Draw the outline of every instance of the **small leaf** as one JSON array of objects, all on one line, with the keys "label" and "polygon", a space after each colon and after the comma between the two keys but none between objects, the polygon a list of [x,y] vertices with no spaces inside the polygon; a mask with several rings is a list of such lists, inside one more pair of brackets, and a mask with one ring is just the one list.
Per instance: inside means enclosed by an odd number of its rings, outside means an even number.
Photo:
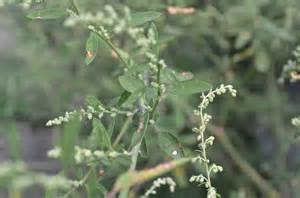
[{"label": "small leaf", "polygon": [[87,65],[91,63],[95,58],[98,50],[99,40],[98,36],[94,32],[90,32],[89,38],[87,39],[86,44],[86,55],[85,62]]},{"label": "small leaf", "polygon": [[205,82],[195,79],[187,81],[185,81],[176,83],[171,90],[170,90],[172,94],[179,95],[189,95],[203,92],[208,90],[212,88],[213,87],[209,84]]},{"label": "small leaf", "polygon": [[109,149],[111,146],[111,142],[108,133],[100,120],[94,118],[93,121],[93,127],[92,132],[89,138],[89,145],[94,149],[98,147],[103,150],[104,149]]},{"label": "small leaf", "polygon": [[136,104],[134,103],[142,96],[143,92],[138,92],[134,93],[131,93],[131,94],[126,101],[126,102],[123,103],[122,106],[127,107],[133,107],[131,106]]},{"label": "small leaf", "polygon": [[102,106],[104,105],[94,96],[87,96],[85,100],[88,106],[92,106],[94,108],[98,108],[99,105]]},{"label": "small leaf", "polygon": [[93,198],[95,197],[102,198],[106,197],[107,191],[104,186],[103,187],[99,181],[99,176],[95,168],[94,168],[88,178],[85,185],[86,190],[88,198]]},{"label": "small leaf", "polygon": [[167,132],[160,132],[158,135],[158,142],[161,149],[164,152],[168,155],[176,159],[183,157],[183,151],[178,139],[177,138],[176,136],[171,133]]},{"label": "small leaf", "polygon": [[145,87],[143,82],[141,80],[134,76],[125,74],[126,75],[123,75],[119,77],[119,81],[122,87],[126,90],[132,93],[135,92],[136,92],[144,88]]},{"label": "small leaf", "polygon": [[121,106],[128,100],[131,95],[131,93],[125,90],[121,95],[118,100],[117,105],[117,106]]},{"label": "small leaf", "polygon": [[142,138],[141,149],[141,156],[145,158],[149,157],[148,156],[148,146],[149,148],[147,140],[145,137],[143,140]]},{"label": "small leaf", "polygon": [[161,13],[153,11],[145,11],[147,12],[143,12],[133,13],[131,17],[132,17],[131,25],[132,24],[134,26],[138,26],[143,24],[154,20],[161,16]]},{"label": "small leaf", "polygon": [[59,145],[62,149],[62,160],[61,160],[64,167],[64,168],[68,168],[73,166],[74,164],[74,148],[77,142],[78,142],[80,130],[80,124],[79,120],[75,119],[70,121],[64,125],[63,130],[60,136],[59,141]]},{"label": "small leaf", "polygon": [[27,15],[27,18],[32,19],[56,19],[61,17],[66,16],[67,13],[65,9],[59,8],[49,8],[45,9],[37,10],[33,11]]}]

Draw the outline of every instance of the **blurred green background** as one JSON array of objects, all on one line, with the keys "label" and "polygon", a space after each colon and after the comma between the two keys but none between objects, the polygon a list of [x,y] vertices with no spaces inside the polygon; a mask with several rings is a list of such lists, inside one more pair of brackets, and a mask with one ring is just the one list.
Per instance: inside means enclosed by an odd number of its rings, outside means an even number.
[{"label": "blurred green background", "polygon": [[[200,79],[217,86],[221,83],[233,85],[238,91],[238,97],[234,99],[225,97],[216,100],[209,110],[213,116],[213,122],[216,126],[224,128],[224,133],[243,160],[247,162],[265,179],[280,192],[282,197],[300,197],[300,176],[298,172],[300,164],[300,142],[295,139],[295,130],[289,120],[300,113],[300,104],[299,83],[278,82],[283,66],[292,56],[292,52],[299,43],[300,33],[300,0],[224,0],[220,1],[206,0],[154,0],[150,1],[140,0],[87,0],[77,2],[82,10],[95,12],[106,4],[110,4],[114,6],[127,5],[134,11],[156,10],[163,13],[162,17],[156,21],[159,33],[168,40],[162,50],[162,56],[171,67],[179,71],[191,71]],[[106,103],[112,98],[117,96],[122,90],[117,80],[120,71],[117,60],[113,59],[110,52],[104,47],[99,50],[97,59],[89,66],[84,65],[85,43],[88,33],[86,29],[78,27],[71,29],[63,26],[63,20],[33,21],[25,18],[27,10],[13,4],[8,4],[0,9],[0,163],[10,160],[24,159],[34,170],[55,173],[60,169],[59,163],[47,158],[46,153],[57,140],[60,135],[59,129],[49,129],[45,127],[46,121],[80,106],[87,95],[94,95]],[[249,176],[242,171],[221,138],[216,141],[215,148],[210,151],[213,160],[222,164],[225,171],[215,180],[216,186],[224,198],[262,197],[258,187]],[[189,117],[199,101],[199,97],[177,98],[169,99],[160,106],[161,113],[158,126],[175,132],[184,144],[191,147],[195,144],[194,135],[191,131],[192,125]],[[197,197],[201,196],[202,189],[183,182],[175,193],[171,195],[162,193],[158,197]],[[167,6],[194,7],[196,12],[189,15],[171,15],[166,12]],[[65,5],[63,1],[48,1],[48,6]],[[42,196],[33,189],[28,196]],[[157,157],[153,156],[148,164],[155,164]],[[3,197],[8,196],[4,192]]]}]

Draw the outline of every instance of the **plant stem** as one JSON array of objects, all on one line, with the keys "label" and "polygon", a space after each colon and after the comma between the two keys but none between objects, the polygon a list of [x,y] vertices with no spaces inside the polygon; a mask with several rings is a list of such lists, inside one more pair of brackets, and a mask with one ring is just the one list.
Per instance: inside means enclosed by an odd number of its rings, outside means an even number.
[{"label": "plant stem", "polygon": [[128,117],[125,122],[121,129],[120,133],[118,135],[113,143],[113,147],[117,145],[120,141],[126,132],[132,120],[132,118],[130,117]]},{"label": "plant stem", "polygon": [[[142,134],[140,141],[133,147],[132,151],[131,164],[129,170],[130,171],[134,171],[136,167],[137,163],[138,156],[139,152],[144,136],[147,131],[149,123],[149,114],[147,114],[143,131],[141,132]],[[128,197],[129,189],[130,188],[126,188],[122,190],[119,197],[122,198],[126,198]]]},{"label": "plant stem", "polygon": [[[132,150],[132,155],[130,169],[128,170],[132,171],[135,170],[137,162],[139,152],[141,144],[145,134],[147,131],[149,123],[150,120],[153,119],[154,115],[160,101],[161,95],[162,94],[160,88],[161,87],[158,87],[156,100],[155,100],[154,104],[150,113],[150,115],[147,115],[147,117],[145,123],[144,129],[142,133],[143,133],[141,138],[137,145],[134,146]],[[127,188],[120,192],[120,198],[127,198],[128,196],[129,189]],[[158,67],[157,77],[156,81],[159,86],[160,84],[160,78],[161,70],[161,66]]]},{"label": "plant stem", "polygon": [[[162,95],[160,87],[159,87],[158,88],[157,93],[157,97],[154,103],[152,110],[150,114],[150,120],[153,119],[154,115],[155,112],[157,108],[161,98],[161,94]],[[161,68],[163,67],[159,66],[158,67],[157,76],[156,83],[160,86],[160,82]]]}]

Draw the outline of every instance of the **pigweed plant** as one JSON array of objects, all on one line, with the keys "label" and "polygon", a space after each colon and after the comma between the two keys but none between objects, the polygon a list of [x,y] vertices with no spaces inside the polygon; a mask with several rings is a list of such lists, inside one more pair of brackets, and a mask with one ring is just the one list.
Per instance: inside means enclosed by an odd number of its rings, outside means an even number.
[{"label": "pigweed plant", "polygon": [[[114,8],[109,5],[105,5],[103,10],[93,13],[80,10],[75,1],[70,1],[68,8],[41,8],[43,4],[28,14],[28,18],[34,20],[65,18],[63,23],[66,28],[82,28],[89,32],[89,36],[86,42],[86,52],[85,61],[86,65],[91,65],[96,58],[99,47],[104,46],[110,50],[112,58],[119,60],[119,72],[118,81],[123,89],[121,95],[106,105],[97,98],[92,96],[86,97],[86,104],[80,108],[48,121],[47,126],[58,126],[72,122],[92,122],[92,133],[72,148],[74,152],[72,157],[75,163],[73,168],[81,174],[75,179],[66,179],[63,191],[51,189],[48,195],[70,197],[76,192],[86,192],[89,197],[97,197],[101,195],[105,197],[128,197],[132,187],[138,186],[145,182],[155,178],[191,161],[203,165],[205,172],[191,177],[190,181],[206,187],[208,198],[214,198],[218,196],[217,191],[212,182],[212,175],[223,170],[222,166],[215,164],[209,159],[207,151],[214,141],[214,137],[205,133],[212,116],[205,112],[209,104],[214,101],[216,96],[229,92],[232,96],[236,96],[236,90],[230,85],[223,85],[213,90],[208,83],[195,79],[191,72],[178,72],[169,67],[161,57],[160,52],[163,40],[159,38],[158,30],[153,21],[162,15],[158,12],[149,11],[143,12],[132,12],[127,6]],[[201,101],[197,109],[192,113],[199,118],[199,126],[192,129],[196,133],[198,146],[197,155],[186,155],[177,137],[173,133],[161,131],[155,126],[159,116],[159,105],[168,97],[176,97],[184,95],[189,95],[201,93]],[[172,160],[160,164],[151,168],[138,171],[137,166],[141,156],[148,156],[148,148],[150,143],[147,137],[149,133],[157,138],[160,147]],[[101,182],[105,175],[109,175],[109,167],[120,158],[126,158],[129,162],[127,171],[119,176],[108,191]],[[171,192],[175,191],[176,184],[171,177],[163,177],[154,181],[152,186],[143,193],[142,197],[147,197],[157,193],[157,188],[163,185],[168,185]],[[62,158],[65,152],[64,148],[58,145],[48,152],[48,156],[54,158]],[[125,120],[118,134],[116,124],[117,120]],[[135,130],[131,135],[128,131],[129,128]]]}]

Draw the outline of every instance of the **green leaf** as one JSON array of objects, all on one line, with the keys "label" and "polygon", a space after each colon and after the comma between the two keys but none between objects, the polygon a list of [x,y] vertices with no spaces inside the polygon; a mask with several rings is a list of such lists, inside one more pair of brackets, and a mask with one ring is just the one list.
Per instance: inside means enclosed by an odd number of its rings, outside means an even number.
[{"label": "green leaf", "polygon": [[102,150],[111,148],[111,142],[107,131],[100,120],[95,118],[93,120],[93,127],[92,132],[89,138],[89,144],[91,148],[96,149],[94,148],[99,148]]},{"label": "green leaf", "polygon": [[161,149],[164,152],[169,156],[176,159],[181,158],[184,156],[183,150],[176,136],[171,133],[167,132],[160,132],[158,135],[158,142]]},{"label": "green leaf", "polygon": [[88,106],[92,106],[94,108],[98,108],[99,104],[101,106],[105,106],[94,96],[87,96],[86,99],[85,99]]},{"label": "green leaf", "polygon": [[131,105],[135,105],[135,102],[141,97],[142,97],[143,92],[137,92],[135,93],[131,93],[131,94],[126,101],[126,102],[123,103],[122,106],[126,107],[130,107],[129,108],[133,106]]},{"label": "green leaf", "polygon": [[69,169],[67,168],[72,167],[75,162],[74,161],[74,157],[73,157],[75,152],[74,149],[75,146],[78,141],[78,139],[80,131],[80,124],[79,119],[74,119],[64,125],[63,131],[59,139],[59,144],[62,149],[62,162],[64,166],[65,169]]},{"label": "green leaf", "polygon": [[93,198],[97,197],[98,198],[102,198],[106,197],[107,191],[104,186],[101,185],[99,181],[99,176],[96,170],[97,169],[93,169],[91,174],[89,176],[86,182],[86,185],[85,185],[88,198]]},{"label": "green leaf", "polygon": [[144,88],[145,87],[143,81],[142,81],[136,77],[128,74],[128,75],[126,74],[124,75],[123,75],[119,77],[119,81],[122,87],[126,90],[132,93],[135,92],[136,92]]},{"label": "green leaf", "polygon": [[161,15],[161,13],[153,11],[145,11],[147,12],[142,12],[134,13],[131,15],[132,19],[131,24],[134,26],[138,26],[143,24],[154,20],[160,17]]},{"label": "green leaf", "polygon": [[142,138],[141,149],[141,156],[145,158],[149,157],[148,156],[148,148],[149,146],[146,138],[144,138],[143,140]]},{"label": "green leaf", "polygon": [[189,95],[203,92],[208,90],[212,88],[212,86],[208,83],[195,79],[192,80],[179,82],[177,83],[172,87],[170,91],[172,94],[179,95]]},{"label": "green leaf", "polygon": [[149,68],[150,67],[146,64],[141,64],[139,65],[135,65],[129,68],[127,72],[126,71],[127,76],[129,74],[133,74],[142,73],[148,70]]},{"label": "green leaf", "polygon": [[37,10],[33,11],[27,15],[27,18],[32,19],[56,19],[67,15],[67,13],[65,9],[59,8],[47,8],[45,9]]},{"label": "green leaf", "polygon": [[109,135],[110,139],[113,134],[115,128],[116,122],[116,117],[114,117],[110,120],[110,125],[109,123],[107,134]]},{"label": "green leaf", "polygon": [[117,106],[121,106],[128,100],[131,95],[131,93],[125,90],[121,95],[118,100],[117,105]]},{"label": "green leaf", "polygon": [[86,44],[86,55],[85,62],[87,65],[91,63],[95,58],[97,53],[99,44],[99,39],[95,32],[90,32],[89,38],[87,39]]},{"label": "green leaf", "polygon": [[[136,131],[133,135],[131,139],[131,146],[129,147],[133,147],[140,143],[143,139],[146,133],[146,130],[145,129],[147,129],[149,122],[148,124],[149,120],[149,115],[150,117],[149,113],[147,113],[145,118],[144,119],[144,128],[142,131],[138,132]],[[139,120],[138,116],[137,116],[133,118],[133,123],[135,122],[135,118]],[[138,122],[138,126],[140,122],[140,119]],[[137,125],[136,127],[138,127]]]}]

